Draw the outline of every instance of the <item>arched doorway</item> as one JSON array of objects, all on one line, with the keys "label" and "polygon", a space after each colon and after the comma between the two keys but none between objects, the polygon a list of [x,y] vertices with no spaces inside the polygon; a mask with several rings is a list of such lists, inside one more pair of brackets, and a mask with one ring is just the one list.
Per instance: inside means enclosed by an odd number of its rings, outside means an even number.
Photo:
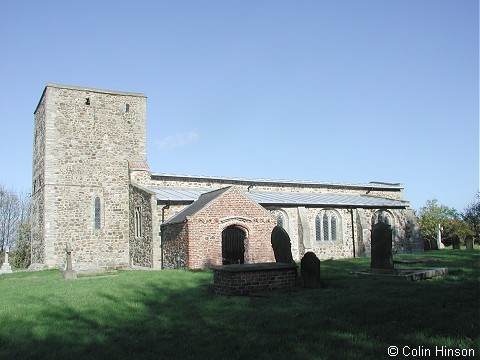
[{"label": "arched doorway", "polygon": [[235,264],[243,264],[245,259],[244,260],[245,248],[245,242],[246,234],[244,230],[239,227],[235,226],[230,226],[222,231],[222,265]]}]

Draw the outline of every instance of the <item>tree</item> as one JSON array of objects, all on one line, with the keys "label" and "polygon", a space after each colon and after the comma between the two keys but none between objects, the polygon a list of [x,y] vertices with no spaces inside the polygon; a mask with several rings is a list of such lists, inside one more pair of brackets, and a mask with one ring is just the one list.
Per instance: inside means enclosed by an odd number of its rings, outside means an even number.
[{"label": "tree", "polygon": [[12,265],[17,268],[26,268],[30,265],[31,261],[31,238],[30,231],[31,227],[29,221],[19,223],[18,228],[17,237],[14,248],[12,258]]},{"label": "tree", "polygon": [[461,218],[458,213],[454,208],[450,208],[444,205],[439,204],[437,199],[430,200],[427,200],[426,205],[420,209],[419,216],[419,225],[423,238],[431,244],[429,245],[436,244],[438,231],[439,226],[443,227],[443,233],[450,235],[455,233],[455,222]]},{"label": "tree", "polygon": [[25,267],[29,265],[30,259],[30,196],[25,193],[21,193],[10,190],[6,190],[4,186],[0,184],[0,247],[2,256],[6,247],[10,248],[14,265],[18,267]]},{"label": "tree", "polygon": [[473,231],[472,237],[473,235],[479,242],[480,238],[480,192],[478,192],[475,198],[471,203],[466,206],[462,215],[463,219]]},{"label": "tree", "polygon": [[3,254],[5,247],[9,246],[13,240],[16,234],[17,227],[21,212],[20,200],[18,196],[15,192],[6,190],[1,184],[0,186],[0,248]]}]

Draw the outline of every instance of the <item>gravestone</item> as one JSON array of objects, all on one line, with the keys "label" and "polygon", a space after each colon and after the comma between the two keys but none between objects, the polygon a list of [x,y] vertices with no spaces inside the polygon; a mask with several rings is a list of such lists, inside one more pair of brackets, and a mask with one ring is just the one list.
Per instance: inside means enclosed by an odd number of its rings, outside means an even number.
[{"label": "gravestone", "polygon": [[372,231],[371,242],[372,246],[371,253],[371,269],[393,269],[392,238],[392,233],[391,226],[386,224],[382,222],[378,222],[372,226]]},{"label": "gravestone", "polygon": [[5,250],[5,257],[4,262],[0,270],[0,274],[9,274],[13,272],[9,263],[8,256],[9,258],[9,247],[6,247]]},{"label": "gravestone", "polygon": [[431,248],[430,241],[427,239],[423,239],[424,243],[424,251],[428,251],[432,249]]},{"label": "gravestone", "polygon": [[452,249],[455,250],[459,250],[460,248],[460,241],[459,237],[455,235],[454,237],[453,235],[452,242]]},{"label": "gravestone", "polygon": [[466,250],[472,250],[474,249],[473,244],[473,237],[471,235],[467,235],[465,239],[465,242]]},{"label": "gravestone", "polygon": [[286,263],[295,264],[292,254],[291,249],[291,244],[289,236],[287,232],[283,228],[279,226],[275,226],[272,232],[271,237],[271,242],[274,253],[275,259],[277,263]]},{"label": "gravestone", "polygon": [[65,250],[66,252],[66,269],[63,274],[64,279],[69,280],[76,279],[77,277],[76,273],[72,268],[72,256],[71,258],[72,248],[70,242],[68,242],[67,241]]},{"label": "gravestone", "polygon": [[303,282],[304,287],[312,289],[313,288],[318,288],[321,286],[320,275],[320,261],[316,255],[312,252],[307,252],[301,260],[301,275]]}]

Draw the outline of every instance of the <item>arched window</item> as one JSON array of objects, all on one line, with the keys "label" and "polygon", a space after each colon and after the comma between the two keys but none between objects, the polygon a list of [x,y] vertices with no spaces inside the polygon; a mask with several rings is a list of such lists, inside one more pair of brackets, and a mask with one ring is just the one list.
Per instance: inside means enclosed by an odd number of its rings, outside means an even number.
[{"label": "arched window", "polygon": [[139,207],[135,207],[134,216],[134,225],[135,237],[141,237],[142,230],[141,227],[142,229],[141,223],[142,225],[141,216],[141,208]]},{"label": "arched window", "polygon": [[270,211],[273,217],[275,217],[277,221],[277,226],[279,226],[281,227],[288,232],[288,217],[286,213],[283,210],[277,209]]},{"label": "arched window", "polygon": [[337,217],[335,216],[331,216],[330,221],[330,232],[331,238],[329,238],[333,241],[336,241],[337,239]]},{"label": "arched window", "polygon": [[326,211],[323,216],[323,240],[329,240],[329,217]]},{"label": "arched window", "polygon": [[336,241],[341,239],[341,224],[340,217],[336,211],[332,210],[324,210],[317,214],[315,218],[316,241]]},{"label": "arched window", "polygon": [[277,225],[283,228],[284,228],[284,223],[285,223],[283,214],[281,213],[279,213],[277,217]]},{"label": "arched window", "polygon": [[100,229],[101,227],[101,204],[100,199],[98,196],[95,198],[94,205],[94,228],[96,229]]},{"label": "arched window", "polygon": [[373,225],[379,222],[382,222],[393,227],[394,225],[393,217],[391,213],[387,211],[383,210],[382,210],[375,212],[372,216],[372,222],[371,220],[372,225]]}]

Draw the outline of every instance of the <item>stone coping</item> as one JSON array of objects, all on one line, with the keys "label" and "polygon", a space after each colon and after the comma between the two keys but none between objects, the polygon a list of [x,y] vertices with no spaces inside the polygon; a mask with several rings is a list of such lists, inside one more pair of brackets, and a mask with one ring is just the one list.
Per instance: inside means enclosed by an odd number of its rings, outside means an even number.
[{"label": "stone coping", "polygon": [[273,262],[269,263],[262,263],[240,264],[234,264],[217,266],[213,266],[212,269],[221,271],[230,272],[243,272],[266,271],[287,269],[295,269],[298,267],[294,264],[284,263],[276,263]]},{"label": "stone coping", "polygon": [[143,93],[135,92],[129,92],[114,90],[101,89],[89,87],[76,86],[60,84],[51,82],[47,83],[46,87],[53,87],[57,88],[75,90],[92,92],[109,94],[114,95],[136,96],[139,97],[145,97],[147,96]]},{"label": "stone coping", "polygon": [[448,274],[448,268],[421,268],[417,269],[394,269],[390,270],[382,269],[370,269],[362,271],[353,272],[353,274],[358,275],[368,276],[375,277],[383,277],[397,279],[401,279],[413,281],[424,280],[436,278],[446,278]]},{"label": "stone coping", "polygon": [[400,264],[413,264],[426,262],[433,261],[437,261],[442,259],[435,257],[421,257],[423,258],[419,258],[401,259],[394,259],[393,261],[394,265],[395,263]]}]

